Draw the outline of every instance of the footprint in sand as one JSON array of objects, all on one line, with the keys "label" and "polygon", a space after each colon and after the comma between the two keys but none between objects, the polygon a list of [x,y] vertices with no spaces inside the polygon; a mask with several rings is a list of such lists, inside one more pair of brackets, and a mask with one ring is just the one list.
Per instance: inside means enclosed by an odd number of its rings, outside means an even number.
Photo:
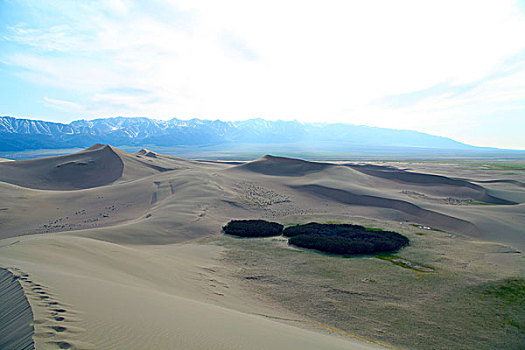
[{"label": "footprint in sand", "polygon": [[67,328],[62,326],[52,326],[51,328],[57,332],[63,332],[67,330]]},{"label": "footprint in sand", "polygon": [[56,332],[52,332],[50,331],[48,332],[39,332],[35,333],[35,336],[39,338],[54,338],[56,336]]},{"label": "footprint in sand", "polygon": [[55,344],[60,349],[71,349],[73,348],[71,344],[65,341],[58,341],[56,342],[50,342],[50,344]]}]

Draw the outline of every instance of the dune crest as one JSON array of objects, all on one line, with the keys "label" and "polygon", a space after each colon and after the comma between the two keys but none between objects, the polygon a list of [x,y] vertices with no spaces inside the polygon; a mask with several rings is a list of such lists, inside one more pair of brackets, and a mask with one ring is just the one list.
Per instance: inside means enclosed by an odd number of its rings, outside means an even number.
[{"label": "dune crest", "polygon": [[104,148],[106,147],[110,147],[111,149],[111,146],[107,144],[106,144],[97,143],[93,145],[80,152],[89,151],[99,150]]},{"label": "dune crest", "polygon": [[0,181],[34,189],[51,190],[72,190],[92,188],[110,184],[119,179],[122,175],[124,166],[121,158],[117,155],[112,146],[97,144],[87,149],[70,155],[20,161],[0,163]]},{"label": "dune crest", "polygon": [[137,152],[134,154],[147,157],[156,158],[158,157],[158,154],[155,152],[151,151],[147,149],[142,149]]},{"label": "dune crest", "polygon": [[294,177],[303,176],[310,173],[321,171],[333,165],[325,163],[310,162],[303,160],[269,155],[265,155],[260,159],[237,166],[236,168],[266,175],[277,176],[292,176]]}]

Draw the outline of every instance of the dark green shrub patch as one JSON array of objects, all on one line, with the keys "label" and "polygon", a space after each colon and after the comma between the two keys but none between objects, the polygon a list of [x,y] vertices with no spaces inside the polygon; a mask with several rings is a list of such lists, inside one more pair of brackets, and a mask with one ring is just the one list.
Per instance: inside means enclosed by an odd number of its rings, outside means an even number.
[{"label": "dark green shrub patch", "polygon": [[283,236],[292,237],[297,235],[306,234],[334,235],[335,236],[345,233],[358,232],[362,232],[367,231],[365,227],[359,225],[345,224],[321,224],[313,222],[306,224],[287,227],[283,232]]},{"label": "dark green shrub patch", "polygon": [[274,222],[270,222],[263,220],[233,220],[223,227],[224,233],[231,235],[239,236],[244,237],[263,237],[276,236],[281,234],[283,229],[283,225]]},{"label": "dark green shrub patch", "polygon": [[326,224],[310,223],[305,225],[299,225],[286,228],[283,233],[286,236],[290,237],[289,243],[301,247],[320,250],[325,252],[337,254],[369,254],[383,252],[395,252],[409,243],[408,238],[398,233],[389,231],[371,231],[362,226],[346,224]]},{"label": "dark green shrub patch", "polygon": [[338,254],[368,254],[373,253],[374,245],[365,241],[355,241],[342,237],[313,234],[314,235],[298,235],[290,238],[288,243],[301,247],[320,250],[326,252]]}]

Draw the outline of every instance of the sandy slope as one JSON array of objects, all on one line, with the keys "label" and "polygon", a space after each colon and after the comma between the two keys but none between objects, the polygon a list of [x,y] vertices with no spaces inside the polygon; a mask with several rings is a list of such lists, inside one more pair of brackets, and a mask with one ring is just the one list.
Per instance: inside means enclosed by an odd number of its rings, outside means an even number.
[{"label": "sandy slope", "polygon": [[[236,287],[223,280],[216,280],[213,271],[213,257],[220,253],[216,248],[190,245],[185,247],[167,246],[162,249],[140,246],[127,247],[92,239],[61,234],[53,234],[44,238],[40,236],[26,236],[19,239],[18,243],[2,248],[1,263],[7,266],[16,266],[22,271],[29,271],[30,281],[43,285],[49,298],[37,301],[30,295],[38,323],[35,341],[38,348],[53,348],[59,345],[77,348],[138,349],[150,348],[181,349],[225,349],[244,348],[279,349],[295,348],[314,349],[324,348],[337,349],[370,349],[376,347],[367,343],[323,335],[313,331],[298,328],[292,323],[286,324],[258,314],[267,314],[263,307],[236,305],[238,299],[228,290]],[[269,316],[283,316],[274,311]],[[56,315],[64,318],[56,321]]]},{"label": "sandy slope", "polygon": [[0,324],[0,349],[27,350],[34,349],[33,334],[34,334],[33,319],[33,314],[31,308],[18,279],[7,269],[0,268],[0,320],[3,320]]},{"label": "sandy slope", "polygon": [[[411,223],[504,243],[513,249],[525,248],[523,204],[525,200],[525,188],[518,186],[524,179],[486,178],[477,182],[446,176],[384,168],[315,163],[270,156],[245,164],[191,161],[144,150],[132,154],[104,145],[96,145],[86,150],[66,156],[0,164],[0,265],[30,276],[23,284],[37,320],[35,340],[38,348],[248,348],[347,348],[373,348],[377,346],[348,337],[329,335],[325,330],[311,326],[306,320],[250,297],[228,275],[220,261],[221,249],[215,246],[187,244],[195,239],[219,233],[221,226],[231,218],[272,218],[283,222],[308,214],[370,217],[384,222]],[[41,285],[40,294],[34,284]],[[470,205],[474,202],[489,205]]]}]

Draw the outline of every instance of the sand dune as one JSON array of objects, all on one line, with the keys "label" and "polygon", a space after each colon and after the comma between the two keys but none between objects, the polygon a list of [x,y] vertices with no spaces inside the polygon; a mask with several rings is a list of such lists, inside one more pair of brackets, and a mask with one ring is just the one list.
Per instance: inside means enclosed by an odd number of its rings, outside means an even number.
[{"label": "sand dune", "polygon": [[321,171],[331,166],[330,164],[311,162],[295,159],[267,155],[259,159],[239,166],[238,168],[259,173],[266,175],[279,176],[302,176],[309,173]]},{"label": "sand dune", "polygon": [[134,153],[137,155],[139,155],[147,157],[156,158],[158,157],[158,154],[155,152],[146,149],[142,149]]},{"label": "sand dune", "polygon": [[[323,348],[370,349],[379,347],[369,342],[358,341],[341,332],[338,336],[328,334],[325,328],[311,326],[315,320],[306,319],[247,294],[224,266],[221,257],[224,251],[215,245],[193,244],[196,239],[219,236],[222,225],[232,218],[267,218],[284,223],[294,223],[311,218],[368,218],[381,222],[382,227],[399,226],[399,222],[428,226],[470,237],[504,243],[516,250],[525,247],[523,206],[525,201],[521,188],[501,177],[485,180],[490,188],[468,179],[412,172],[389,167],[348,166],[269,156],[248,163],[196,161],[163,155],[144,149],[133,154],[105,145],[96,145],[71,155],[0,164],[0,265],[28,277],[21,282],[37,320],[35,338],[37,348],[169,348],[200,349],[221,348],[316,349]],[[491,205],[471,205],[478,202]]]},{"label": "sand dune", "polygon": [[426,188],[439,186],[443,187],[448,186],[451,188],[450,193],[453,193],[455,196],[471,198],[475,200],[493,204],[517,204],[513,202],[493,196],[483,187],[462,179],[455,179],[440,175],[416,173],[389,167],[384,167],[372,165],[347,165],[356,170],[372,176],[399,182],[421,185]]},{"label": "sand dune", "polygon": [[133,155],[107,145],[97,144],[87,149],[70,155],[15,162],[5,162],[0,165],[0,181],[34,189],[57,190],[72,190],[85,189],[136,180],[163,172],[185,168],[185,164],[190,162],[171,157],[161,157],[137,154]]},{"label": "sand dune", "polygon": [[[259,210],[269,210],[278,216],[292,215],[310,211],[318,205],[315,198],[322,198],[336,212],[343,210],[342,203],[352,206],[357,212],[372,213],[369,209],[378,208],[373,214],[390,220],[407,220],[420,224],[476,236],[479,229],[469,213],[477,209],[454,206],[450,207],[450,203],[467,203],[508,204],[516,202],[497,197],[491,193],[501,194],[514,200],[522,198],[513,191],[513,197],[498,190],[489,190],[480,185],[461,180],[430,174],[412,173],[391,168],[355,166],[349,167],[269,156],[242,165],[192,161],[156,154],[155,158],[144,156],[146,150],[132,154],[104,145],[97,145],[72,155],[0,164],[3,198],[0,202],[0,216],[4,217],[2,234],[3,238],[25,234],[81,230],[107,227],[100,235],[98,230],[89,233],[104,240],[144,244],[174,243],[215,233],[229,217],[250,217]],[[393,210],[402,214],[394,216],[382,209]],[[38,207],[39,212],[27,217],[27,213]],[[7,185],[7,183],[25,187],[24,189]],[[268,195],[278,199],[265,199]],[[172,219],[175,211],[177,220]]]},{"label": "sand dune", "polygon": [[476,234],[476,227],[470,222],[422,208],[409,202],[392,199],[373,196],[359,195],[343,190],[317,185],[294,186],[294,188],[321,197],[326,197],[337,202],[353,205],[391,209],[401,212],[405,215],[404,221],[417,222],[424,222],[425,224],[433,227],[446,229],[454,232],[459,231],[472,234]]},{"label": "sand dune", "polygon": [[0,268],[0,321],[0,349],[9,350],[25,350],[34,349],[33,335],[34,333],[33,324],[33,314],[30,305],[18,280],[10,271]]},{"label": "sand dune", "polygon": [[5,162],[0,165],[0,181],[35,189],[62,190],[69,190],[91,188],[106,185],[112,183],[117,180],[122,176],[124,166],[122,161],[110,146],[97,145],[83,151],[70,155],[22,161],[10,162]]},{"label": "sand dune", "polygon": [[497,183],[512,184],[521,187],[525,187],[525,183],[516,180],[502,179],[497,179],[495,180],[472,180],[473,182],[482,183]]},{"label": "sand dune", "polygon": [[[284,316],[274,312],[267,317],[258,315],[269,311],[254,305],[248,307],[251,312],[234,310],[231,305],[242,304],[236,295],[229,291],[236,288],[226,280],[209,282],[218,278],[214,273],[214,260],[209,258],[221,253],[214,248],[193,246],[178,247],[167,246],[163,249],[144,247],[128,247],[86,238],[55,234],[44,238],[26,236],[8,250],[3,249],[0,260],[3,264],[20,266],[20,270],[28,275],[28,282],[24,282],[26,289],[37,282],[45,292],[43,302],[33,302],[37,324],[36,348],[54,348],[58,344],[69,348],[140,349],[148,348],[177,349],[230,349],[241,348],[284,349],[294,348],[315,349],[323,348],[338,349],[373,349],[381,347],[365,342],[332,337],[296,327],[293,321],[289,324],[275,321],[272,316]],[[45,329],[49,334],[42,334]]]}]

